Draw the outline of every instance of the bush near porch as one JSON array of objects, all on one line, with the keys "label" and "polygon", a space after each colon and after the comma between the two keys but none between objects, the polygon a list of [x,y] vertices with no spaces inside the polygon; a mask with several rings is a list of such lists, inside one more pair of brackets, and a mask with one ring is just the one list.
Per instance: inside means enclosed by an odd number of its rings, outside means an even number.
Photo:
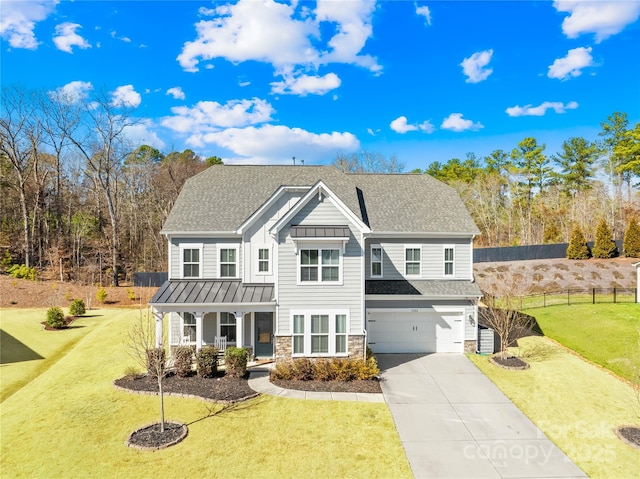
[{"label": "bush near porch", "polygon": [[[0,447],[2,451],[2,475],[8,477],[219,477],[322,477],[411,478],[411,472],[389,411],[385,404],[356,402],[291,400],[286,398],[258,397],[220,415],[217,406],[199,400],[165,396],[165,417],[189,424],[189,436],[175,447],[151,453],[127,448],[123,443],[132,430],[158,420],[158,396],[137,395],[116,390],[112,383],[133,364],[124,347],[129,327],[139,312],[113,309],[99,312],[101,316],[81,319],[84,328],[42,334],[40,322],[46,310],[0,312],[0,328],[46,359],[35,359],[3,365],[1,387],[4,392],[7,370],[14,377],[28,378],[0,406]],[[65,345],[48,348],[54,337]],[[36,372],[30,366],[33,362],[42,365]],[[57,447],[50,447],[53,436]]]}]

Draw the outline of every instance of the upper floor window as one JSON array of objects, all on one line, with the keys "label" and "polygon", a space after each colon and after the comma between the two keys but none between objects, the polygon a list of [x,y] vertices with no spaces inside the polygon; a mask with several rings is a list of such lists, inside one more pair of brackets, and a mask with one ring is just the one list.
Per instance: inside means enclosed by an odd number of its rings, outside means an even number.
[{"label": "upper floor window", "polygon": [[236,278],[238,269],[238,250],[236,246],[232,248],[219,248],[219,277],[224,278]]},{"label": "upper floor window", "polygon": [[454,275],[454,247],[444,247],[444,275],[447,276]]},{"label": "upper floor window", "polygon": [[339,282],[341,277],[340,270],[340,253],[339,249],[302,249],[300,252],[300,282]]},{"label": "upper floor window", "polygon": [[181,264],[182,278],[202,278],[202,245],[196,244],[180,244],[181,258]]},{"label": "upper floor window", "polygon": [[270,250],[269,248],[258,248],[258,273],[267,274],[271,272],[271,266]]},{"label": "upper floor window", "polygon": [[405,276],[421,276],[421,248],[419,247],[407,246],[409,247],[405,247]]},{"label": "upper floor window", "polygon": [[379,245],[371,245],[370,272],[370,277],[382,277],[382,247]]}]

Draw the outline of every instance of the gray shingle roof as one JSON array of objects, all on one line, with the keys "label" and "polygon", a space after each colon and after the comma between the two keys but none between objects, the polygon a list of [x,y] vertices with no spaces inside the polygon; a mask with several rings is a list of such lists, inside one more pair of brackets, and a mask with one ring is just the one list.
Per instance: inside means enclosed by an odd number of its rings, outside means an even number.
[{"label": "gray shingle roof", "polygon": [[479,231],[455,190],[427,175],[405,174],[345,174],[331,166],[282,166],[214,165],[186,182],[163,227],[163,232],[233,232],[282,186],[300,186],[311,187],[320,180],[359,218],[375,232],[448,233],[479,234]]},{"label": "gray shingle roof", "polygon": [[274,284],[244,284],[237,280],[168,280],[160,287],[149,303],[151,305],[188,304],[192,305],[199,304],[205,305],[235,303],[271,303],[274,299]]},{"label": "gray shingle roof", "polygon": [[366,295],[408,295],[425,296],[430,298],[439,297],[478,297],[483,295],[477,283],[469,281],[451,280],[367,280],[365,286]]}]

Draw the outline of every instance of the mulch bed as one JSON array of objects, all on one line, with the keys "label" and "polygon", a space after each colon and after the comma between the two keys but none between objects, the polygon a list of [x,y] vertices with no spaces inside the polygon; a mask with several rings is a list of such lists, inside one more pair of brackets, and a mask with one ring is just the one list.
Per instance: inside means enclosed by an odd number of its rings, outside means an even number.
[{"label": "mulch bed", "polygon": [[527,369],[530,367],[527,362],[519,358],[511,356],[506,358],[502,358],[498,355],[495,355],[490,358],[490,361],[500,367],[505,369],[516,370],[522,370]]},{"label": "mulch bed", "polygon": [[[163,380],[163,391],[171,395],[190,396],[197,397],[213,401],[226,402],[235,402],[251,398],[258,394],[249,387],[247,379],[243,378],[232,378],[223,376],[211,378],[202,378],[195,375],[184,378],[180,378],[174,374],[170,374]],[[146,376],[126,376],[113,382],[119,388],[135,392],[157,394],[158,385],[156,377]]]},{"label": "mulch bed", "polygon": [[634,426],[621,426],[616,429],[616,434],[625,442],[636,449],[640,449],[640,427]]},{"label": "mulch bed", "polygon": [[275,385],[287,389],[291,389],[304,391],[323,392],[341,392],[364,393],[381,393],[380,383],[375,380],[336,381],[311,381],[289,380],[270,380]]},{"label": "mulch bed", "polygon": [[164,421],[164,432],[161,432],[160,422],[139,429],[131,433],[126,443],[129,446],[139,449],[152,451],[162,449],[176,444],[182,441],[188,435],[188,429],[186,425],[169,421]]}]

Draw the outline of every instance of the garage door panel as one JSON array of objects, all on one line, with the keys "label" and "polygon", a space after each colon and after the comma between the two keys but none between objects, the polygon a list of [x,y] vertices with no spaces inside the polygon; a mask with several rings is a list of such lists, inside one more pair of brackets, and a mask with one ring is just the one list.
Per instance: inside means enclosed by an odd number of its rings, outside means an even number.
[{"label": "garage door panel", "polygon": [[444,352],[463,352],[463,317],[459,314],[446,314],[431,312],[369,312],[367,321],[368,341],[371,348],[375,353],[421,353]]}]

